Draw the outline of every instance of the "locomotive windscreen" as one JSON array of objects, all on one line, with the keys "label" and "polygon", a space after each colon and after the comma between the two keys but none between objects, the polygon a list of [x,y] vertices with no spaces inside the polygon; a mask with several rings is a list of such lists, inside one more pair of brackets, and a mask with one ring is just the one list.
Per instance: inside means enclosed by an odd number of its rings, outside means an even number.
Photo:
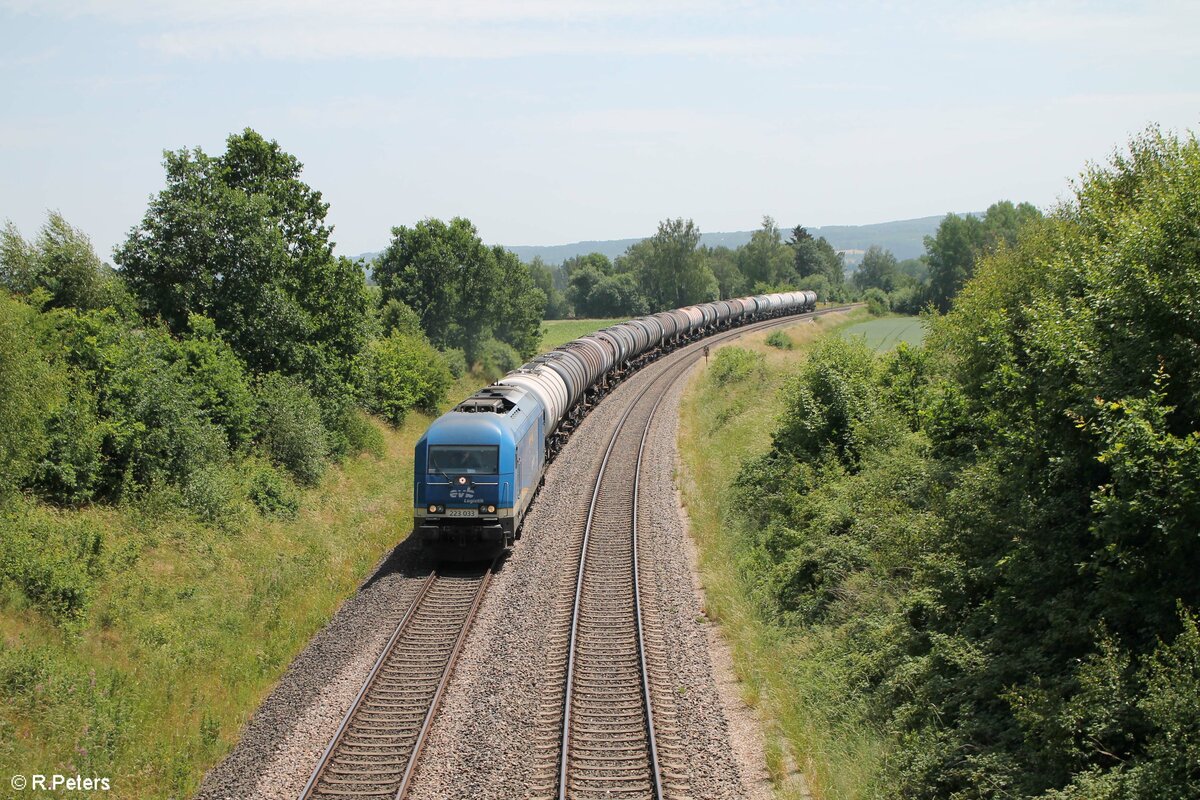
[{"label": "locomotive windscreen", "polygon": [[432,445],[428,449],[428,471],[433,473],[456,474],[498,474],[499,448],[496,446]]}]

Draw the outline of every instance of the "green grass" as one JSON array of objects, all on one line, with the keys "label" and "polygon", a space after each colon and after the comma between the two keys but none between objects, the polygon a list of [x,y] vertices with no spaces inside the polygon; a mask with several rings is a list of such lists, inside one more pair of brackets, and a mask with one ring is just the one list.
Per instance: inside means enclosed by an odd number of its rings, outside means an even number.
[{"label": "green grass", "polygon": [[863,797],[881,753],[880,739],[873,731],[857,727],[838,712],[846,706],[835,677],[820,663],[806,657],[815,644],[769,623],[750,598],[746,577],[739,571],[739,548],[729,534],[735,513],[728,505],[729,489],[743,460],[767,451],[780,407],[779,388],[805,357],[806,346],[826,330],[849,331],[866,313],[862,309],[849,315],[831,315],[785,328],[796,348],[790,352],[765,345],[765,333],[734,344],[763,354],[763,370],[744,381],[719,385],[706,367],[695,372],[681,407],[679,484],[698,549],[707,616],[717,621],[733,653],[734,665],[744,699],[759,712],[766,738],[767,768],[780,798],[801,797],[798,785],[787,777],[792,765],[801,772],[813,797],[820,799]]},{"label": "green grass", "polygon": [[924,338],[925,330],[919,317],[905,316],[889,316],[862,322],[842,329],[841,333],[844,337],[859,336],[864,337],[867,345],[878,353],[886,352],[894,348],[902,341],[914,346],[920,345]]},{"label": "green grass", "polygon": [[[299,515],[292,521],[272,521],[250,513],[245,524],[233,530],[207,525],[178,510],[177,496],[148,497],[138,506],[61,511],[22,501],[30,519],[46,524],[86,523],[103,532],[105,565],[91,609],[84,619],[56,627],[13,586],[0,585],[0,774],[56,772],[110,777],[112,798],[160,798],[192,796],[206,770],[229,752],[240,730],[292,660],[382,558],[411,531],[412,448],[431,418],[414,413],[399,430],[373,421],[384,441],[382,456],[359,455],[328,471],[317,487],[304,493]],[[483,383],[478,376],[461,379],[451,390],[449,400],[456,401]]]},{"label": "green grass", "polygon": [[543,335],[540,347],[540,352],[547,352],[572,340],[613,324],[623,321],[627,318],[611,318],[609,319],[584,319],[548,320],[543,323]]}]

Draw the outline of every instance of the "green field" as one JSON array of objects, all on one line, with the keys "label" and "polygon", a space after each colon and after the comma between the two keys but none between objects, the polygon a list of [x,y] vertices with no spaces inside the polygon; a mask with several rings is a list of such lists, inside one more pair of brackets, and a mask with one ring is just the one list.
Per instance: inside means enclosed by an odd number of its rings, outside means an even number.
[{"label": "green field", "polygon": [[608,319],[582,319],[548,320],[543,323],[543,335],[540,347],[540,352],[546,352],[579,337],[616,323],[625,321],[625,318],[612,318]]},{"label": "green field", "polygon": [[919,346],[924,339],[925,331],[920,318],[908,316],[892,316],[867,321],[843,328],[840,334],[844,337],[860,336],[865,339],[867,346],[878,352],[886,352],[896,347],[898,343],[905,342],[913,346]]}]

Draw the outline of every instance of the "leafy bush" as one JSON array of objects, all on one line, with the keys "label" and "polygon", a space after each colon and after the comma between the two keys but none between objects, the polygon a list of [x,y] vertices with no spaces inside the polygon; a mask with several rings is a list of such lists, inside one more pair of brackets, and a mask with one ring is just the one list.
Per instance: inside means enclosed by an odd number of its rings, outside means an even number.
[{"label": "leafy bush", "polygon": [[328,435],[322,422],[321,409],[306,387],[294,379],[275,373],[269,373],[262,378],[257,391],[258,401],[256,420],[262,446],[273,461],[289,471],[301,485],[312,486],[318,482],[325,469],[329,450]]},{"label": "leafy bush", "polygon": [[93,598],[95,584],[103,570],[103,535],[87,518],[73,518],[38,510],[18,503],[0,515],[0,577],[17,586],[33,605],[59,623],[77,621],[83,618]]},{"label": "leafy bush", "polygon": [[788,350],[792,350],[794,345],[790,337],[782,331],[774,331],[766,337],[765,342],[768,345],[779,349]]},{"label": "leafy bush", "polygon": [[358,435],[357,421],[361,411],[359,404],[362,400],[361,396],[357,401],[348,394],[327,395],[309,388],[321,411],[321,421],[326,433],[327,460],[335,461],[358,451],[351,440]]},{"label": "leafy bush", "polygon": [[213,320],[194,314],[189,321],[190,333],[181,343],[182,355],[186,359],[188,375],[196,405],[216,424],[224,430],[229,445],[236,450],[248,444],[252,438],[252,421],[254,410],[253,394],[244,365],[218,332]]},{"label": "leafy bush", "polygon": [[348,453],[367,453],[377,458],[384,457],[385,440],[382,433],[361,410],[355,409],[347,418],[344,428],[348,446]]},{"label": "leafy bush", "polygon": [[762,369],[763,355],[738,347],[723,347],[717,351],[710,369],[713,380],[719,385],[725,385],[730,383],[743,381]]},{"label": "leafy bush", "polygon": [[449,348],[442,351],[443,356],[453,378],[456,379],[463,377],[469,370],[469,366],[464,351],[458,348]]},{"label": "leafy bush", "polygon": [[61,309],[47,315],[51,331],[47,334],[55,350],[66,354],[69,363],[96,395],[96,417],[103,425],[101,478],[96,482],[96,495],[115,497],[160,481],[182,484],[191,473],[209,464],[224,462],[228,454],[228,436],[196,398],[205,396],[191,371],[185,346],[161,328],[139,328],[110,310],[83,313]]},{"label": "leafy bush", "polygon": [[894,290],[888,295],[888,302],[891,309],[901,314],[914,315],[919,314],[926,300],[925,293],[919,286],[902,286]]},{"label": "leafy bush", "polygon": [[873,354],[862,340],[828,336],[817,342],[799,374],[788,383],[785,389],[786,406],[773,440],[775,449],[802,461],[816,463],[830,453],[843,465],[850,466],[856,463],[871,435],[873,422],[879,411],[878,392],[875,383],[876,368]]},{"label": "leafy bush", "polygon": [[875,316],[882,316],[888,313],[890,309],[890,304],[887,294],[881,289],[873,287],[867,290],[864,295],[869,313]]},{"label": "leafy bush", "polygon": [[31,296],[38,293],[50,307],[68,307],[83,310],[116,307],[128,314],[132,308],[132,302],[124,282],[110,266],[101,262],[86,234],[70,225],[58,212],[50,212],[47,222],[34,242],[26,242],[10,221],[0,233],[0,285],[18,295]]},{"label": "leafy bush", "polygon": [[210,464],[223,461],[227,453],[223,432],[196,407],[188,396],[186,382],[180,362],[172,363],[151,353],[132,349],[126,351],[131,360],[124,365],[129,391],[109,398],[115,401],[109,408],[116,420],[115,429],[121,433],[118,463],[123,463],[122,487],[144,487],[159,481],[182,485],[192,473]]},{"label": "leafy bush", "polygon": [[394,333],[384,338],[371,342],[367,350],[368,367],[370,386],[368,401],[371,409],[397,426],[403,422],[408,411],[413,408],[430,413],[435,413],[444,401],[451,381],[451,374],[441,353],[431,346],[423,336]]},{"label": "leafy bush", "polygon": [[515,349],[506,343],[493,339],[489,339],[480,347],[482,369],[485,376],[494,381],[499,379],[509,372],[519,367],[523,363],[521,358]]},{"label": "leafy bush", "polygon": [[382,307],[380,314],[384,335],[394,334],[424,336],[420,318],[415,311],[403,302],[395,298],[391,298]]},{"label": "leafy bush", "polygon": [[237,478],[228,466],[212,464],[201,468],[190,475],[182,487],[183,499],[188,508],[198,519],[226,531],[236,531],[246,523],[246,514],[243,505],[243,490]]},{"label": "leafy bush", "polygon": [[287,477],[269,464],[256,464],[251,472],[247,494],[249,499],[263,516],[279,519],[294,519],[299,510],[300,504],[298,493]]},{"label": "leafy bush", "polygon": [[109,434],[109,426],[97,415],[97,399],[85,377],[77,373],[71,378],[66,403],[48,419],[49,446],[39,465],[31,483],[39,495],[53,502],[68,505],[81,505],[94,497],[103,479],[103,445]]},{"label": "leafy bush", "polygon": [[0,496],[17,488],[33,473],[47,446],[46,426],[55,408],[61,404],[64,379],[52,368],[35,337],[36,312],[0,289]]}]

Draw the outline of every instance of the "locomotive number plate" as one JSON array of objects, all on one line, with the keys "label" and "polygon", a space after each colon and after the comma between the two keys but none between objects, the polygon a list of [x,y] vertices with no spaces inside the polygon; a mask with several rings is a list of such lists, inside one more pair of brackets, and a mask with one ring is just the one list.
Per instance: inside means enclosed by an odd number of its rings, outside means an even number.
[{"label": "locomotive number plate", "polygon": [[473,517],[477,516],[477,510],[472,508],[447,508],[445,514],[449,517]]}]

